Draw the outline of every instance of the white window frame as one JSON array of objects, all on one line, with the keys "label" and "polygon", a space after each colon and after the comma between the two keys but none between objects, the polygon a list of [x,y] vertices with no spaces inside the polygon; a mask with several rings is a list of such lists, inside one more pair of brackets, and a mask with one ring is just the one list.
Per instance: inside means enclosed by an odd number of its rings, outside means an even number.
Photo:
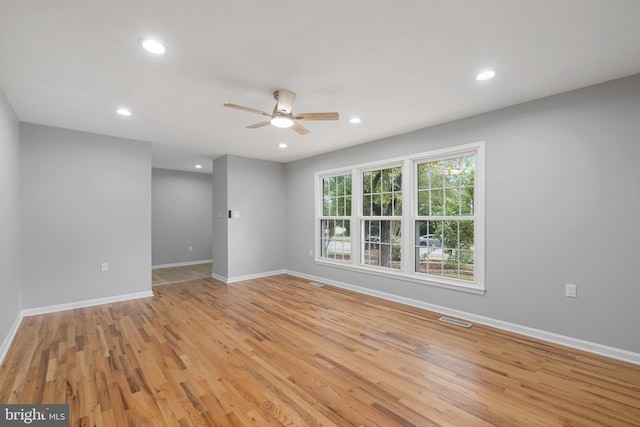
[{"label": "white window frame", "polygon": [[[316,201],[315,240],[317,243],[315,253],[315,259],[333,263],[341,264],[350,263],[351,261],[322,257],[322,235],[321,224],[323,220],[344,220],[350,222],[350,229],[353,230],[353,185],[353,176],[350,170],[343,170],[330,171],[320,174],[316,174],[316,186],[315,197]],[[324,215],[324,187],[323,182],[325,178],[330,178],[351,175],[352,184],[351,195],[352,200],[351,209],[352,211],[350,216],[339,215],[339,216]],[[353,260],[353,242],[351,246],[350,260]]]},{"label": "white window frame", "polygon": [[[316,264],[345,269],[427,285],[484,295],[485,288],[485,142],[481,141],[473,143],[374,162],[319,172],[315,173],[315,244],[316,248],[314,261]],[[469,281],[415,272],[415,241],[414,241],[416,221],[420,220],[417,207],[417,164],[469,155],[475,155],[474,200],[474,281]],[[362,172],[396,166],[403,166],[402,191],[402,224],[401,269],[397,269],[361,264],[362,221],[368,217],[362,217]],[[351,252],[350,261],[335,260],[320,257],[320,223],[323,218],[322,187],[323,178],[348,174],[352,175],[351,208]],[[386,219],[386,217],[378,217],[374,219]]]}]

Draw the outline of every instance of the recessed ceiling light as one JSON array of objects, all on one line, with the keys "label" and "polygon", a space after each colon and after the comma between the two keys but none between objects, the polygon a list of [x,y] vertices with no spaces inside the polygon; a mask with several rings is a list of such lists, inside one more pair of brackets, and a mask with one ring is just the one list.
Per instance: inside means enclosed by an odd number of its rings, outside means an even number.
[{"label": "recessed ceiling light", "polygon": [[357,124],[362,122],[362,119],[359,117],[353,117],[349,119],[349,122],[353,124]]},{"label": "recessed ceiling light", "polygon": [[202,169],[203,166],[200,164],[196,164],[194,167],[197,169]]},{"label": "recessed ceiling light", "polygon": [[125,108],[120,108],[116,110],[116,113],[122,116],[132,116],[132,112],[129,109]]},{"label": "recessed ceiling light", "polygon": [[279,148],[283,149],[288,147],[286,143],[282,142],[283,143],[279,143],[278,146]]},{"label": "recessed ceiling light", "polygon": [[481,81],[488,80],[492,78],[496,75],[495,71],[491,70],[487,70],[480,73],[476,76],[476,80]]},{"label": "recessed ceiling light", "polygon": [[149,52],[160,55],[160,54],[164,54],[166,52],[166,48],[163,44],[156,40],[146,38],[140,40],[140,44],[141,44],[143,48]]}]

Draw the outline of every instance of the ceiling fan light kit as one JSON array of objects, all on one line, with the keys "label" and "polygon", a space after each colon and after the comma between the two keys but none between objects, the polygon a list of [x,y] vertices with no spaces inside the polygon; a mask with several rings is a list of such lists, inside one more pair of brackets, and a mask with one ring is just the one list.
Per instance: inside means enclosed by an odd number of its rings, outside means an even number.
[{"label": "ceiling fan light kit", "polygon": [[294,115],[292,109],[296,94],[287,90],[281,89],[274,92],[274,96],[276,103],[272,113],[269,113],[259,110],[230,103],[224,103],[224,107],[232,108],[266,116],[271,118],[267,121],[263,121],[247,126],[247,128],[256,129],[271,124],[280,128],[289,128],[302,135],[308,134],[311,131],[297,122],[300,121],[339,120],[339,115],[337,112],[315,113],[305,113]]},{"label": "ceiling fan light kit", "polygon": [[270,123],[275,126],[281,128],[288,128],[293,126],[294,122],[291,118],[283,116],[276,116],[271,119]]}]

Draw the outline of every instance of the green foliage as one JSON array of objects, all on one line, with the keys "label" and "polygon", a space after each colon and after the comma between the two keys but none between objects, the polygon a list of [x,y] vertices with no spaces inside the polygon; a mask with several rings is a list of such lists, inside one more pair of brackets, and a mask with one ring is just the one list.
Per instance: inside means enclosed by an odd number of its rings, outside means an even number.
[{"label": "green foliage", "polygon": [[340,176],[327,177],[323,179],[323,216],[351,216],[351,209],[352,179],[351,175],[338,175]]},{"label": "green foliage", "polygon": [[457,158],[423,163],[418,165],[417,169],[418,177],[418,215],[431,216],[452,216],[473,215],[474,193],[475,160],[473,156]]},{"label": "green foliage", "polygon": [[363,212],[364,216],[398,216],[402,215],[402,167],[395,167],[384,169],[364,172],[362,176],[363,182]]},{"label": "green foliage", "polygon": [[393,261],[400,261],[401,259],[401,243],[402,243],[400,235],[394,235],[392,238],[391,253],[391,257]]}]

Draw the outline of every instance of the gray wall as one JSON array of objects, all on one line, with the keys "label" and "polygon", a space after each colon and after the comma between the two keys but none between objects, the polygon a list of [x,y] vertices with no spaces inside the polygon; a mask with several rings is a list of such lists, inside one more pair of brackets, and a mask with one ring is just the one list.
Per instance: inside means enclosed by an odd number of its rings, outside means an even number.
[{"label": "gray wall", "polygon": [[285,242],[287,231],[285,217],[286,196],[283,190],[285,186],[285,169],[283,164],[274,162],[250,159],[236,156],[228,156],[228,209],[240,212],[240,218],[228,220],[229,252],[229,277],[239,277],[284,269],[286,264]]},{"label": "gray wall", "polygon": [[212,236],[212,267],[214,275],[224,278],[228,278],[228,227],[227,212],[228,208],[227,173],[227,169],[228,156],[224,156],[212,161],[212,185],[213,189],[212,204],[213,215]]},{"label": "gray wall", "polygon": [[[212,253],[212,174],[168,170],[153,168],[152,173],[152,262],[154,266],[206,260],[210,260]],[[192,251],[187,251],[190,246]]]},{"label": "gray wall", "polygon": [[[151,147],[149,143],[38,125],[21,123],[22,258],[23,308],[27,309],[147,291],[151,290]],[[109,262],[109,272],[100,272],[100,266],[104,262]]]},{"label": "gray wall", "polygon": [[[284,190],[286,184],[284,164],[235,156],[225,156],[214,161],[213,166],[214,196],[213,268],[215,275],[231,280],[242,277],[282,270],[286,263],[285,241],[287,232],[285,217],[286,198]],[[228,210],[240,211],[240,218],[228,219]],[[221,217],[216,217],[219,212]]]},{"label": "gray wall", "polygon": [[[640,166],[640,75],[630,77],[556,96],[287,164],[287,262],[290,270],[317,276],[592,342],[640,353],[637,327],[640,323],[640,282],[636,268],[640,253]],[[481,296],[318,265],[306,254],[314,245],[314,172],[332,168],[474,142],[486,140],[486,294]],[[564,297],[564,283],[578,284],[578,299]]]},{"label": "gray wall", "polygon": [[0,89],[0,296],[0,345],[6,340],[13,324],[17,318],[21,307],[20,240],[20,199],[19,176],[20,151],[19,142],[19,124],[1,88]]}]

